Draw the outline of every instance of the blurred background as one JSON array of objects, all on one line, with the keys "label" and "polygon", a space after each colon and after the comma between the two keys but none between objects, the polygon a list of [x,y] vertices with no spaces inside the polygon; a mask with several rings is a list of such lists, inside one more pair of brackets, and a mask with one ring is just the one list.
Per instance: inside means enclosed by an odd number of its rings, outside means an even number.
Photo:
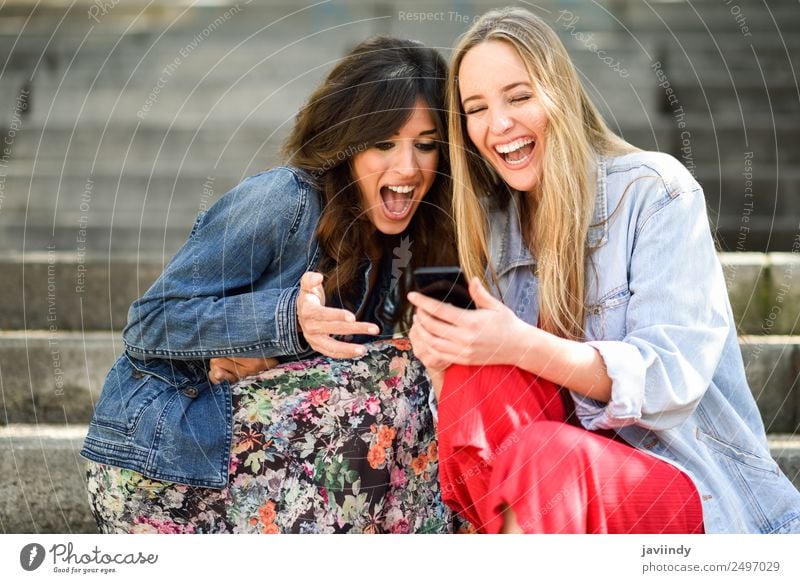
[{"label": "blurred background", "polygon": [[[0,427],[0,532],[93,532],[78,449],[106,371],[122,348],[120,336],[129,304],[146,289],[187,236],[196,215],[247,176],[279,163],[278,150],[305,98],[341,55],[370,34],[386,34],[417,39],[440,49],[447,59],[458,36],[481,14],[504,3],[475,0],[329,0],[310,3],[286,0],[0,0]],[[564,40],[587,87],[612,128],[635,145],[673,154],[694,174],[703,187],[741,336],[748,377],[770,435],[773,456],[800,485],[800,341],[800,65],[800,4],[795,0],[543,0],[519,3],[546,19]]]}]

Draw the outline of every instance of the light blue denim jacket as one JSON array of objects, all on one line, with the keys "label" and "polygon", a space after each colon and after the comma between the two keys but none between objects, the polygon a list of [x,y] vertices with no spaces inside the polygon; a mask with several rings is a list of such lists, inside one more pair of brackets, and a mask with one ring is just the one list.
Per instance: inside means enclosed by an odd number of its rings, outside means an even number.
[{"label": "light blue denim jacket", "polygon": [[[710,232],[702,189],[687,170],[671,156],[648,151],[598,161],[597,198],[587,246],[594,249],[590,262],[586,339],[602,356],[613,384],[610,402],[604,404],[572,393],[579,419],[586,429],[613,429],[632,446],[664,459],[685,471],[694,481],[702,500],[706,532],[768,533],[800,532],[800,495],[770,456],[762,421],[747,382],[726,286]],[[538,286],[534,271],[535,262],[522,239],[516,205],[511,203],[508,210],[493,209],[490,215],[492,263],[496,270],[504,302],[524,321],[534,324],[538,321]]]},{"label": "light blue denim jacket", "polygon": [[[187,240],[148,291],[132,304],[123,337],[126,349],[110,370],[92,416],[81,455],[97,462],[130,469],[155,479],[222,489],[227,483],[232,426],[231,393],[227,380],[213,386],[207,379],[208,359],[217,356],[278,357],[280,361],[295,360],[312,354],[298,330],[296,302],[301,274],[315,267],[321,255],[315,234],[321,211],[321,198],[309,175],[299,168],[281,167],[247,178],[199,216]],[[373,293],[367,294],[370,269],[368,260],[360,283],[358,309],[362,319],[379,325],[382,335],[392,336],[392,317],[398,289],[392,286],[391,257],[384,257]],[[328,298],[328,305],[342,307],[338,297]],[[364,336],[349,339],[361,343],[376,339]]]}]

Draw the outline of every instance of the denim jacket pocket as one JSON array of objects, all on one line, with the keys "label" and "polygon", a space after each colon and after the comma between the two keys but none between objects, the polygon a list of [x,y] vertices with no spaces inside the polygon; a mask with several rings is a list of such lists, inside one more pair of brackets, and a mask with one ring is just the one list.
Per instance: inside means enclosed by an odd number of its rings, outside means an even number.
[{"label": "denim jacket pocket", "polygon": [[107,375],[100,397],[97,403],[91,420],[91,424],[126,435],[131,435],[135,431],[142,413],[158,396],[164,390],[161,382],[153,382],[153,377],[136,368],[129,357],[124,353],[117,360]]},{"label": "denim jacket pocket", "polygon": [[145,410],[159,399],[170,399],[180,391],[190,386],[192,382],[191,369],[187,363],[157,359],[143,362],[123,352],[109,372],[92,418],[91,423],[129,436],[135,433]]},{"label": "denim jacket pocket", "polygon": [[594,303],[589,305],[587,309],[587,336],[593,339],[614,340],[622,340],[626,334],[626,326],[627,306],[631,296],[627,284],[622,284],[604,295]]},{"label": "denim jacket pocket", "polygon": [[109,372],[91,421],[81,454],[88,459],[133,470],[153,479],[214,488],[222,488],[227,481],[232,422],[230,385],[226,382],[215,385],[209,384],[201,361],[172,361],[161,359],[140,360],[123,353]]},{"label": "denim jacket pocket", "polygon": [[737,465],[746,469],[749,468],[773,475],[777,477],[780,473],[777,463],[773,460],[745,450],[738,446],[711,435],[698,427],[696,430],[696,435],[699,441],[703,443],[711,451],[724,456],[737,463]]}]

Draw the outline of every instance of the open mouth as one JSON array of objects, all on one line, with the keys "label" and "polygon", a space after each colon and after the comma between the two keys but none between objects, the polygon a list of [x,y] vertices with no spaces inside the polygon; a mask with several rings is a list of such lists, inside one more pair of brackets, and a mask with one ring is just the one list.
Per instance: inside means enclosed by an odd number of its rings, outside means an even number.
[{"label": "open mouth", "polygon": [[506,144],[495,146],[495,149],[507,164],[512,165],[518,165],[522,164],[530,158],[533,152],[536,143],[532,137],[518,139]]},{"label": "open mouth", "polygon": [[393,185],[391,186],[384,186],[380,188],[380,193],[385,213],[388,217],[396,220],[405,218],[411,209],[415,187],[411,185]]}]

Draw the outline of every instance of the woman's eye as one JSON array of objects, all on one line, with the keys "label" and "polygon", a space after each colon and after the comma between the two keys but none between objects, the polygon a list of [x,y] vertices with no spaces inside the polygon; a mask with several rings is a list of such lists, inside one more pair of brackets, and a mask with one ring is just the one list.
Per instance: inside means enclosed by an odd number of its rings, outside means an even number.
[{"label": "woman's eye", "polygon": [[465,113],[468,115],[475,114],[485,110],[487,108],[484,106],[478,106],[473,108],[466,111]]},{"label": "woman's eye", "polygon": [[437,149],[437,145],[434,141],[429,143],[418,143],[416,146],[418,149],[424,152],[429,152],[433,151]]},{"label": "woman's eye", "polygon": [[395,145],[391,142],[378,142],[373,146],[377,149],[381,151],[385,151],[389,150]]},{"label": "woman's eye", "polygon": [[510,103],[519,103],[524,102],[528,100],[533,96],[529,94],[523,94],[525,95],[520,95],[512,98]]}]

